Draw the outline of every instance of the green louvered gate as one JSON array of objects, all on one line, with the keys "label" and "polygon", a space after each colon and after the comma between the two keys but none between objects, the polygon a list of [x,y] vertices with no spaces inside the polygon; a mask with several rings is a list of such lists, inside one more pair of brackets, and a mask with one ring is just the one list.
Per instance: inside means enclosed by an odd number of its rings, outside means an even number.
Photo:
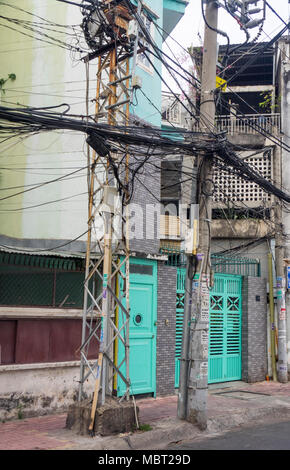
[{"label": "green louvered gate", "polygon": [[237,380],[241,380],[242,369],[241,368],[241,330],[242,308],[242,276],[219,274],[215,274],[215,282],[210,297],[209,345],[208,383],[213,383]]},{"label": "green louvered gate", "polygon": [[179,384],[180,360],[182,345],[183,321],[184,309],[185,287],[185,283],[186,269],[184,268],[177,268],[177,282],[176,305],[176,340],[175,363],[175,387],[178,388]]},{"label": "green louvered gate", "polygon": [[[210,295],[210,313],[209,336],[209,360],[208,383],[217,383],[241,379],[241,329],[242,307],[242,276],[215,273],[215,283]],[[177,268],[177,285],[176,308],[176,343],[175,366],[175,387],[178,388],[179,384],[180,359],[182,342],[182,331],[184,308],[185,280],[186,271],[185,268]]]}]

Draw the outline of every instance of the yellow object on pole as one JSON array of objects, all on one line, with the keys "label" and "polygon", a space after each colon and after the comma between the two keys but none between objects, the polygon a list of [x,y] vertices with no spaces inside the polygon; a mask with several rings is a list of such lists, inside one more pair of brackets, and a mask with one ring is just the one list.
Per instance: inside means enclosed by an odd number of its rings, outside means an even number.
[{"label": "yellow object on pole", "polygon": [[227,87],[227,83],[226,80],[223,79],[217,76],[216,77],[216,88],[220,88],[222,91],[226,91]]}]

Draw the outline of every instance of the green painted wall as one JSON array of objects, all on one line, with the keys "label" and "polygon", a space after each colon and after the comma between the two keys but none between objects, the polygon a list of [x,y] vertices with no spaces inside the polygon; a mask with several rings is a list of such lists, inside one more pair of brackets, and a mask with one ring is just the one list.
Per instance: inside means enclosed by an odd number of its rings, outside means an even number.
[{"label": "green painted wall", "polygon": [[[5,94],[1,96],[1,104],[14,107],[19,103],[24,106],[41,107],[58,105],[65,103],[71,104],[71,112],[85,114],[85,65],[74,62],[70,51],[42,41],[43,35],[32,38],[10,29],[1,27],[0,34],[1,77],[5,78],[10,73],[16,73],[16,81],[7,84]],[[86,230],[86,194],[78,195],[86,192],[86,170],[77,174],[76,178],[54,183],[0,202],[0,220],[1,234],[11,237],[22,238],[70,239]],[[1,164],[1,173],[0,180],[1,198],[30,188],[34,185],[58,178],[86,165],[86,156],[84,152],[84,136],[70,133],[53,132],[40,134],[23,140],[14,139],[0,146]],[[41,17],[62,24],[79,24],[81,17],[79,9],[50,1],[22,0],[21,8]],[[3,16],[33,21],[42,20],[8,6],[0,8]],[[20,26],[4,23],[11,27],[20,31]],[[13,0],[10,4],[20,7],[19,1]],[[30,30],[22,30],[27,34],[34,35]],[[57,37],[57,33],[53,31],[47,33]],[[3,188],[20,188],[8,190]],[[71,38],[64,39],[69,42]]]},{"label": "green painted wall", "polygon": [[[35,185],[52,180],[84,167],[87,163],[85,136],[76,132],[59,132],[44,133],[23,139],[15,138],[0,144],[0,234],[11,238],[64,240],[76,238],[87,229],[87,191],[86,170],[84,169],[74,176],[30,191],[26,191]],[[85,95],[86,70],[83,63],[69,51],[43,41],[45,38],[4,20],[0,21],[9,27],[0,27],[0,78],[5,78],[11,73],[16,74],[16,80],[5,85],[6,92],[1,97],[1,105],[14,107],[18,105],[36,107],[53,106],[68,102],[72,114],[86,114]],[[44,21],[17,9],[13,6],[63,25],[80,25],[82,18],[79,8],[50,0],[11,0],[8,6],[1,6],[1,15],[22,20],[38,22]],[[161,80],[153,69],[150,73],[138,65],[137,72],[143,79],[143,91],[156,106],[161,109]],[[139,91],[137,104],[131,112],[157,126],[161,126],[161,115]],[[89,66],[90,89],[89,94],[89,114],[93,114],[95,93],[97,61]],[[164,1],[147,0],[146,4],[156,13],[156,21],[163,27]],[[160,48],[162,47],[162,36],[155,30],[154,39]],[[161,74],[161,65],[157,59],[152,59],[156,68]],[[58,33],[53,30],[46,33],[58,38]],[[64,40],[68,43],[72,42],[72,36],[67,36]],[[20,194],[4,200],[16,193]],[[26,34],[21,34],[20,29]]]},{"label": "green painted wall", "polygon": [[[29,105],[29,94],[22,97],[20,91],[16,91],[22,85],[30,88],[32,83],[31,68],[34,53],[32,47],[33,43],[32,39],[21,36],[14,30],[2,27],[0,30],[0,55],[1,59],[0,78],[6,79],[10,73],[16,74],[16,81],[12,82],[8,82],[4,85],[5,95],[2,91],[0,98],[1,105],[9,106],[13,107],[19,101],[25,105]],[[17,165],[21,168],[25,168],[26,164],[26,158],[28,150],[21,144],[15,145],[15,138],[0,145],[0,156],[1,160],[0,180],[1,198],[9,196],[17,192],[13,189],[7,191],[2,188],[19,187],[18,191],[21,191],[22,187],[25,183],[25,170],[12,170]],[[4,201],[0,201],[0,221],[1,233],[13,236],[21,236],[22,230],[21,214],[4,212],[22,206],[23,195],[20,195],[14,198]],[[15,18],[15,10],[5,6],[1,6],[1,15]],[[28,9],[32,7],[33,2],[29,0],[23,2],[23,8]],[[17,6],[18,2],[15,0],[10,3]],[[22,158],[17,157],[21,153]],[[9,26],[15,28],[14,24]]]}]

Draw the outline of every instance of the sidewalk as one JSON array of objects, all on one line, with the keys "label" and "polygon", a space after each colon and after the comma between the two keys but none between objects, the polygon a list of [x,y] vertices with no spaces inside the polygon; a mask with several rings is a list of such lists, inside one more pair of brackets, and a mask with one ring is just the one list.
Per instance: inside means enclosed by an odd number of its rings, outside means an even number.
[{"label": "sidewalk", "polygon": [[83,450],[88,449],[103,450],[122,450],[129,449],[144,450],[148,449],[153,450],[164,449],[169,445],[187,439],[210,437],[230,430],[240,426],[252,426],[261,423],[286,420],[290,420],[290,382],[286,384],[267,382],[248,384],[241,382],[233,382],[224,384],[210,385],[208,396],[208,429],[202,432],[196,426],[176,418],[177,402],[177,396],[141,399],[137,399],[136,403],[139,408],[139,416],[140,424],[148,424],[151,429],[145,432],[138,432],[115,436],[105,437],[98,436],[92,437],[80,436],[69,430],[65,429],[66,414],[49,415],[40,417],[0,423],[0,450]]}]

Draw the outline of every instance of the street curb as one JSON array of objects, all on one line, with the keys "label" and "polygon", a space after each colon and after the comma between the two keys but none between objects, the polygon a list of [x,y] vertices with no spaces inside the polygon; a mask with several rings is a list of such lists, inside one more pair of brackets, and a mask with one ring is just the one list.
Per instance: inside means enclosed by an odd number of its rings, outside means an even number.
[{"label": "street curb", "polygon": [[253,421],[258,425],[260,420],[264,423],[269,420],[285,418],[290,420],[290,406],[267,406],[262,408],[254,409],[240,410],[235,413],[221,415],[215,418],[209,418],[207,430],[201,431],[196,425],[176,419],[169,418],[156,422],[156,428],[148,432],[130,434],[120,437],[112,437],[104,438],[92,447],[96,450],[155,450],[164,449],[170,445],[173,445],[181,441],[188,441],[192,439],[207,437],[212,437],[215,435],[222,434],[239,427],[249,425],[253,426]]},{"label": "street curb", "polygon": [[285,418],[286,419],[290,419],[290,405],[281,405],[277,406],[269,406],[261,407],[257,409],[250,409],[240,410],[230,415],[221,415],[216,418],[212,418],[208,420],[208,431],[212,433],[226,432],[232,429],[240,426],[253,425],[253,420],[258,426],[260,419],[264,423],[269,420]]},{"label": "street curb", "polygon": [[171,443],[175,443],[184,439],[187,437],[193,437],[197,434],[201,433],[196,426],[187,422],[181,422],[176,419],[166,419],[158,421],[155,429],[140,433],[137,432],[123,437],[109,438],[100,443],[103,450],[139,450],[158,449],[163,448]]},{"label": "street curb", "polygon": [[161,427],[159,429],[153,430],[142,434],[129,436],[128,441],[131,449],[142,449],[146,450],[152,448],[152,443],[155,449],[163,448],[171,443],[175,443],[181,441],[187,436],[193,437],[198,434],[201,434],[201,431],[194,425],[190,423],[186,422],[181,422],[176,419],[171,421],[165,420],[161,421],[157,424]]}]

